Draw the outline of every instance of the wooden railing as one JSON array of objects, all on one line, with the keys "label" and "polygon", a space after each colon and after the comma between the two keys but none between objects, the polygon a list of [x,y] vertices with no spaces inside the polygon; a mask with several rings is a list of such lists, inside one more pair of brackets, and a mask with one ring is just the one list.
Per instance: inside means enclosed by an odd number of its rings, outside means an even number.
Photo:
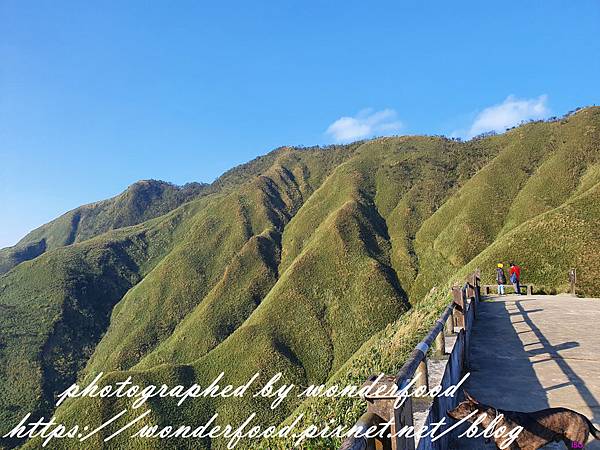
[{"label": "wooden railing", "polygon": [[[432,358],[447,359],[440,385],[444,389],[458,383],[463,374],[468,370],[471,331],[476,315],[477,305],[480,300],[480,277],[478,271],[469,276],[463,286],[452,287],[452,300],[425,337],[414,349],[408,359],[396,375],[383,377],[371,376],[364,385],[374,385],[371,391],[377,391],[378,386],[386,387],[385,392],[393,391],[394,385],[399,390],[405,389],[417,373],[418,377],[408,392],[412,392],[424,386],[429,388],[430,378],[427,367],[428,352],[432,348]],[[366,396],[367,410],[354,425],[360,430],[377,429],[391,422],[390,431],[375,438],[359,437],[352,437],[345,439],[339,450],[413,450],[417,447],[414,438],[406,437],[406,433],[398,433],[406,427],[414,426],[413,404],[416,400],[411,396],[407,396],[401,404],[395,408],[396,396]],[[458,402],[458,396],[450,397],[435,397],[426,410],[425,425],[438,422],[446,415],[446,411],[453,408]],[[445,435],[432,443],[430,437],[423,437],[418,443],[418,449],[447,449],[449,436]],[[454,342],[451,353],[446,355],[446,340],[450,336]]]},{"label": "wooden railing", "polygon": [[[482,285],[481,288],[483,295],[490,295],[492,291],[498,292],[498,286],[496,285],[492,285],[488,284],[486,285]],[[521,290],[525,289],[526,295],[530,296],[533,295],[534,285],[529,283],[527,284],[520,284],[520,288]],[[505,285],[508,287],[512,287],[512,285]],[[519,292],[520,295],[523,292]]]}]

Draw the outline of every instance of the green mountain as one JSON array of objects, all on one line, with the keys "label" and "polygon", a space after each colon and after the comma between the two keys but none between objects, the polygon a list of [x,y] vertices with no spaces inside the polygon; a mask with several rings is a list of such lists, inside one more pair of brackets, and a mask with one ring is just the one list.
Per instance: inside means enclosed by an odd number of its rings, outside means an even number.
[{"label": "green mountain", "polygon": [[[567,290],[567,269],[577,267],[580,294],[600,296],[600,108],[587,108],[559,120],[526,124],[500,135],[460,142],[440,137],[391,137],[326,148],[281,148],[230,171],[209,186],[201,186],[180,202],[157,200],[155,207],[130,208],[106,207],[103,214],[89,214],[86,227],[72,239],[63,238],[67,226],[53,222],[28,242],[53,241],[42,254],[19,264],[0,277],[0,433],[4,434],[28,412],[95,427],[131,403],[131,399],[70,399],[54,411],[54,396],[75,380],[89,381],[102,370],[105,384],[132,377],[134,384],[204,385],[224,371],[226,383],[242,384],[259,371],[259,383],[282,371],[286,382],[301,386],[342,381],[360,382],[374,370],[393,371],[447,302],[446,287],[455,278],[479,266],[489,283],[497,261],[515,260],[523,267],[523,279],[547,292]],[[359,403],[346,399],[336,401],[289,399],[273,411],[270,399],[246,397],[234,399],[196,399],[178,407],[173,400],[150,401],[151,413],[142,423],[201,425],[217,412],[219,424],[237,424],[255,411],[256,423],[278,425],[302,411],[307,422],[334,418],[350,424],[357,416]],[[225,448],[225,441],[129,439],[126,433],[113,438],[114,448]],[[102,440],[137,415],[139,411],[121,418],[87,441],[89,448],[102,448]],[[54,440],[51,448],[77,448],[77,440]],[[289,448],[286,442],[262,443],[258,446]],[[32,441],[25,446],[34,449],[40,442]],[[116,218],[123,212],[130,221]]]},{"label": "green mountain", "polygon": [[86,240],[111,230],[134,225],[165,214],[186,202],[202,194],[207,185],[199,183],[189,183],[182,187],[156,180],[144,180],[131,185],[127,190],[113,198],[79,207],[40,227],[28,234],[14,246],[0,250],[0,274],[4,273],[20,263],[35,258],[45,252],[57,248]]}]

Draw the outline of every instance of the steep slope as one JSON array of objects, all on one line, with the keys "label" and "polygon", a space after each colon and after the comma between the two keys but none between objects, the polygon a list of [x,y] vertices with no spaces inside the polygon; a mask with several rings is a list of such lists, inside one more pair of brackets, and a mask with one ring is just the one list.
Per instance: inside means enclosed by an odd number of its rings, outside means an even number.
[{"label": "steep slope", "polygon": [[[111,326],[86,370],[92,372],[102,369],[126,369],[131,367],[158,344],[172,333],[176,325],[197,306],[204,303],[205,298],[230,269],[231,261],[242,257],[241,253],[249,239],[263,235],[273,235],[272,242],[277,246],[283,229],[301,205],[305,196],[309,196],[314,186],[320,184],[322,176],[318,170],[312,170],[315,163],[321,164],[321,169],[326,166],[310,151],[301,152],[284,149],[266,172],[243,185],[238,189],[212,197],[202,210],[191,219],[189,228],[180,238],[176,247],[138,286],[127,294],[113,314]],[[269,260],[273,257],[266,254],[259,257]],[[340,157],[349,155],[338,151]],[[241,280],[236,278],[233,284],[238,284]],[[331,157],[337,152],[332,149]],[[244,317],[240,315],[239,324]],[[230,284],[229,289],[235,288]]]},{"label": "steep slope", "polygon": [[[373,373],[393,373],[404,361],[410,351],[446,305],[449,285],[477,268],[483,269],[484,282],[493,283],[493,269],[498,261],[518,260],[524,270],[525,281],[536,283],[536,289],[552,293],[568,290],[567,270],[571,267],[578,267],[578,294],[600,296],[600,251],[600,184],[600,108],[588,108],[571,117],[552,123],[537,123],[517,128],[513,133],[468,143],[472,145],[499,148],[499,154],[486,166],[474,171],[475,175],[418,229],[415,260],[419,262],[419,274],[409,296],[417,302],[410,311],[396,322],[372,337],[328,380],[328,384],[359,384]],[[299,415],[303,415],[299,428],[314,424],[321,427],[334,424],[353,424],[364,410],[364,404],[361,400],[320,398],[304,401],[282,425],[289,424]],[[258,441],[256,448],[291,448],[294,439]],[[319,439],[316,447],[335,448],[341,443],[335,440]],[[544,147],[540,155],[536,150],[536,141]],[[524,142],[515,150],[515,137]],[[432,286],[439,287],[425,296]],[[476,255],[472,260],[464,251]],[[486,226],[490,237],[485,237]]]},{"label": "steep slope", "polygon": [[[444,196],[456,184],[459,177],[450,175],[437,189],[431,188],[427,202],[414,193],[426,185],[431,185],[440,179],[437,166],[453,159],[464,159],[465,163],[456,165],[461,169],[453,172],[457,174],[466,167],[472,166],[474,158],[456,158],[459,152],[476,154],[472,149],[465,149],[456,143],[439,139],[420,138],[411,140],[407,146],[402,139],[386,139],[362,145],[354,157],[340,166],[303,205],[284,230],[281,247],[282,261],[278,269],[282,276],[273,290],[279,296],[295,296],[296,292],[284,294],[277,290],[291,283],[295,289],[307,275],[295,276],[299,269],[294,264],[306,264],[307,252],[317,252],[330,262],[321,268],[325,273],[327,267],[334,268],[341,264],[337,260],[329,261],[337,246],[331,243],[326,254],[319,240],[324,232],[336,227],[337,222],[353,216],[360,224],[360,238],[387,278],[386,283],[397,292],[398,298],[407,299],[398,277],[400,273],[404,274],[406,268],[392,264],[394,245],[386,220],[381,214],[377,202],[382,198],[391,202],[403,202],[416,210],[420,207],[434,209],[432,202]],[[177,327],[176,332],[152,354],[142,361],[138,367],[150,367],[159,363],[176,362],[187,363],[205,354],[220,340],[215,337],[229,327],[232,319],[238,324],[249,315],[237,313],[252,305],[249,286],[239,289],[240,264],[235,260],[225,273],[224,278],[197,308]],[[403,185],[398,184],[394,192],[399,192],[399,196],[390,199],[383,187],[395,186],[395,178],[401,180],[403,171],[390,170],[390,164],[400,158],[405,163],[404,170],[416,172],[413,180],[405,180]],[[343,280],[350,274],[361,269],[356,269],[340,268],[344,275],[332,273],[327,279]],[[356,333],[356,324],[351,334],[339,340],[345,344],[355,339],[362,340],[365,333]],[[219,318],[216,312],[223,309],[219,302],[228,304],[229,313]],[[230,297],[240,301],[239,291],[246,293],[246,300],[237,304],[230,304]],[[361,304],[359,295],[354,293],[355,304],[346,305],[351,309]],[[356,225],[344,223],[338,225],[342,230]],[[387,216],[396,210],[392,205],[385,211]],[[311,289],[317,289],[325,281],[317,281]],[[357,243],[351,242],[344,245],[351,249]],[[374,227],[377,231],[366,232],[367,226]],[[262,286],[258,279],[252,277],[252,282]],[[298,300],[315,303],[303,296]],[[320,261],[310,262],[311,268]],[[314,241],[320,243],[311,250]],[[402,195],[404,191],[409,196],[408,200]],[[232,278],[230,267],[236,275]],[[410,239],[406,237],[399,245]],[[343,294],[339,292],[333,298]],[[263,264],[254,267],[259,269]]]},{"label": "steep slope", "polygon": [[[600,259],[600,182],[583,193],[574,197],[559,207],[530,219],[502,236],[469,263],[468,267],[491,267],[497,261],[511,259],[522,262],[523,276],[525,281],[535,283],[537,289],[548,293],[567,292],[569,288],[569,281],[566,275],[571,267],[576,267],[578,276],[577,289],[580,294],[598,296],[600,292],[600,268],[598,264]],[[486,277],[486,282],[493,282],[489,272]]]},{"label": "steep slope", "polygon": [[157,349],[142,360],[136,367],[150,367],[164,363],[170,363],[174,361],[193,361],[209,352],[240,326],[253,312],[276,282],[280,248],[280,234],[272,228],[259,235],[252,236],[234,257],[225,270],[222,277],[192,312],[177,326],[175,330]]},{"label": "steep slope", "polygon": [[[420,298],[433,286],[438,285],[484,250],[503,234],[523,223],[527,220],[559,206],[580,191],[580,183],[591,184],[597,175],[594,169],[600,157],[600,108],[586,108],[577,114],[559,122],[526,124],[503,135],[484,140],[502,149],[499,154],[468,181],[463,188],[450,198],[425,222],[416,235],[415,244],[421,262],[418,275],[411,293],[414,298]],[[514,256],[508,253],[501,260],[510,260]],[[517,259],[515,254],[514,259],[526,264],[528,258]],[[527,252],[536,253],[536,248],[528,248]],[[559,235],[551,237],[559,240],[563,237]]]},{"label": "steep slope", "polygon": [[129,186],[127,190],[113,198],[79,207],[42,226],[28,234],[13,247],[0,249],[0,274],[4,273],[21,262],[33,259],[46,251],[86,240],[110,230],[134,225],[162,215],[205,192],[207,185],[196,183],[190,183],[180,187],[165,182],[153,180],[144,180]]},{"label": "steep slope", "polygon": [[28,412],[47,414],[52,408],[54,394],[73,381],[78,371],[84,366],[107,327],[112,309],[129,289],[136,284],[169,249],[172,243],[172,233],[184,220],[187,209],[183,208],[153,223],[114,231],[100,237],[50,251],[31,261],[23,262],[0,278],[0,395],[0,422],[5,423],[16,415]]},{"label": "steep slope", "polygon": [[[88,380],[100,371],[108,372],[105,383],[132,377],[137,384],[205,384],[224,371],[227,383],[240,384],[259,371],[259,383],[282,371],[286,382],[303,386],[364,375],[366,361],[380,367],[401,363],[404,353],[439,312],[446,299],[445,289],[453,277],[479,267],[489,280],[497,261],[517,260],[524,269],[524,278],[548,291],[564,289],[567,268],[577,266],[581,294],[598,295],[600,167],[600,108],[588,108],[558,121],[531,123],[501,135],[464,143],[442,138],[416,137],[382,138],[346,146],[323,149],[282,148],[225,174],[208,188],[204,196],[187,203],[168,214],[130,228],[119,229],[69,247],[56,249],[0,277],[0,308],[7,312],[0,322],[0,362],[9,361],[15,368],[7,384],[0,376],[0,388],[53,392],[77,376]],[[237,400],[198,399],[178,407],[170,399],[151,403],[152,412],[144,423],[171,424],[200,424],[218,412],[218,424],[236,424],[255,411],[257,423],[276,425],[294,412],[305,411],[309,422],[326,413],[348,422],[355,419],[354,403],[342,401],[334,407],[295,399],[273,410],[269,400],[249,397]],[[94,426],[130,404],[127,400],[74,399],[57,409],[58,419]],[[224,441],[130,440],[125,433],[112,442],[135,448],[224,448]],[[36,321],[43,312],[32,304],[54,308],[39,330],[16,328],[19,315],[26,312]],[[13,421],[24,411],[17,397],[2,405],[3,421]],[[128,414],[90,440],[92,449],[101,447],[101,439],[136,416]],[[62,312],[70,303],[82,306],[80,316],[104,319],[73,322]],[[89,328],[94,338],[73,350],[71,340],[52,336],[83,336]],[[27,398],[28,406],[47,412],[49,395]],[[44,369],[44,345],[52,345],[50,370]],[[19,380],[25,360],[36,379]],[[81,355],[76,362],[60,366],[61,355]],[[55,441],[55,448],[73,448],[74,441]],[[110,295],[93,297],[89,290],[107,289]],[[107,255],[108,263],[96,264],[93,255]],[[397,355],[378,342],[379,337],[397,350]],[[105,273],[117,286],[103,287]],[[66,288],[70,279],[78,279],[78,289]],[[18,345],[24,335],[30,341],[22,350]],[[34,292],[28,304],[22,298]]]},{"label": "steep slope", "polygon": [[[192,355],[169,352],[169,340],[154,353],[130,372],[137,380],[176,383],[185,375],[187,383],[193,380],[204,384],[224,370],[228,382],[240,384],[259,371],[263,382],[279,370],[299,385],[326,379],[371,335],[406,310],[406,299],[389,264],[389,243],[385,223],[379,215],[371,199],[357,188],[366,185],[365,179],[357,178],[357,184],[318,227],[314,235],[291,266],[287,268],[248,319],[220,344],[203,356]],[[233,408],[230,402],[215,400],[197,403],[194,407],[175,408],[168,405],[153,418],[161,422],[171,420],[174,413],[183,421],[199,421],[208,419],[213,412],[219,413],[219,423],[237,422],[240,415],[256,410],[262,419],[277,422],[289,414],[292,404],[273,411],[269,407],[270,400],[250,398]],[[192,339],[204,331],[203,325],[185,320],[175,334]],[[89,408],[84,399],[81,403],[73,402],[65,414],[79,415]],[[173,358],[180,357],[198,359],[184,366],[172,366]],[[156,363],[169,359],[170,365],[162,365],[140,372],[141,366],[151,366],[152,358],[157,358]],[[121,405],[105,405],[110,412]],[[244,358],[231,358],[232,354],[244,355]],[[192,313],[194,318],[201,320],[201,315]],[[327,277],[319,277],[319,273],[329,273]],[[314,283],[302,283],[309,278]],[[379,301],[371,302],[376,294]]]},{"label": "steep slope", "polygon": [[[157,342],[170,334],[175,326],[202,298],[219,279],[220,271],[254,234],[261,235],[264,229],[280,228],[302,199],[298,194],[302,188],[308,196],[328,170],[319,156],[325,150],[315,149],[300,152],[282,148],[268,157],[282,189],[281,193],[272,178],[244,178],[244,173],[251,173],[257,169],[250,163],[225,175],[211,186],[209,194],[185,204],[168,214],[132,227],[121,228],[70,246],[56,248],[31,261],[22,263],[0,278],[0,368],[0,392],[5,393],[0,401],[0,421],[4,424],[25,413],[47,414],[54,394],[73,381],[94,350],[98,341],[106,332],[112,312],[111,331],[102,342],[107,342],[115,336],[132,343],[132,350],[107,349],[107,356],[99,351],[89,364],[110,359],[106,367],[133,364]],[[334,167],[338,159],[350,155],[354,146],[331,149],[326,157]],[[128,298],[135,299],[131,306],[127,307]],[[122,300],[113,312],[113,305]]]},{"label": "steep slope", "polygon": [[[493,156],[493,152],[437,138],[393,138],[362,144],[347,161],[337,167],[319,188],[306,200],[284,228],[281,243],[282,261],[278,268],[279,277],[257,307],[250,297],[236,294],[246,286],[232,282],[228,272],[239,273],[239,263],[249,255],[257,259],[250,246],[233,259],[221,281],[214,285],[219,297],[210,292],[167,338],[127,373],[144,382],[177,383],[185,373],[187,381],[205,384],[222,371],[228,374],[228,382],[240,384],[257,371],[267,378],[279,371],[299,385],[324,382],[343,365],[366,340],[406,311],[407,297],[392,262],[394,246],[383,211],[389,216],[401,201],[415,209],[434,210],[436,201],[442,202],[480,165]],[[127,368],[139,352],[129,352],[160,328],[155,318],[147,322],[148,313],[138,308],[155,308],[147,295],[133,303],[131,296],[150,279],[151,274],[130,292],[115,310],[109,330],[97,349],[86,370],[90,375],[108,367]],[[219,423],[236,422],[245,414],[254,411],[271,424],[280,421],[297,406],[293,402],[275,411],[270,409],[267,401],[250,399],[235,402],[219,401],[201,402],[192,409],[166,407],[152,419],[164,424],[176,418],[185,422],[207,420],[214,411],[220,415]],[[63,410],[65,415],[79,416],[90,408],[84,399]],[[161,321],[171,308],[168,293],[160,308]],[[403,173],[415,171],[414,177],[395,188],[394,178],[400,181]],[[230,210],[233,199],[245,192],[245,188],[223,197]],[[436,186],[429,195],[417,195],[416,191],[428,185]],[[228,305],[219,318],[214,306],[220,300]],[[140,319],[152,325],[137,334],[135,328]],[[230,335],[225,327],[233,319],[238,326]],[[103,406],[109,412],[123,406],[122,402]],[[214,217],[216,212],[204,207],[198,221],[204,215]],[[276,274],[256,266],[259,276]],[[178,286],[162,274],[158,278],[170,286]],[[248,186],[251,191],[262,184],[260,178]],[[280,169],[276,164],[269,172],[271,180]],[[448,173],[446,181],[439,181],[442,169]],[[133,311],[129,316],[118,317],[122,310]],[[400,191],[395,198],[388,198],[396,189]],[[394,164],[399,160],[403,162],[396,171]],[[251,204],[256,205],[264,201],[257,198]],[[261,217],[254,210],[249,217]],[[294,183],[275,183],[289,187]],[[266,287],[274,278],[266,278]],[[222,283],[227,285],[227,291],[221,289]]]}]

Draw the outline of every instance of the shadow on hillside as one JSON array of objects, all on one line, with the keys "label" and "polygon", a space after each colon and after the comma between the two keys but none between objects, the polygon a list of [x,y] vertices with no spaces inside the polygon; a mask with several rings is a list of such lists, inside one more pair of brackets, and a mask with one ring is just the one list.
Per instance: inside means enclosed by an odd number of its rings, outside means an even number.
[{"label": "shadow on hillside", "polygon": [[[569,365],[568,361],[560,355],[561,351],[579,347],[579,342],[568,341],[553,346],[535,324],[532,316],[545,310],[541,308],[526,309],[527,298],[514,302],[509,298],[505,301],[496,299],[495,301],[481,303],[472,333],[470,376],[464,388],[482,402],[505,410],[533,411],[549,407],[548,391],[568,386],[574,386],[581,397],[594,413],[594,417],[589,417],[595,424],[599,422],[600,405],[585,383]],[[535,365],[551,360],[556,363],[568,381],[544,388],[534,369]],[[483,440],[464,438],[453,443],[453,448],[468,449],[494,449],[495,445],[485,444]],[[584,448],[589,449],[600,449],[600,441],[592,441]],[[551,444],[543,449],[565,448],[564,444]],[[538,341],[523,345],[522,339],[531,340],[532,336]],[[527,349],[532,345],[536,345],[536,349]]]}]

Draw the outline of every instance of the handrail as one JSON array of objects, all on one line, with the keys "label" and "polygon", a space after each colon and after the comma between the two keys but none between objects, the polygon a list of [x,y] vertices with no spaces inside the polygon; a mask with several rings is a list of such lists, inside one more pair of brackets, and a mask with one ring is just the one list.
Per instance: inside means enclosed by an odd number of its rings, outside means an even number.
[{"label": "handrail", "polygon": [[[352,437],[345,440],[339,450],[368,450],[375,449],[372,442],[370,442],[365,436],[357,437]],[[366,412],[358,420],[355,425],[359,430],[364,431],[373,426],[378,426],[383,422],[382,418],[375,414],[370,412]]]},{"label": "handrail", "polygon": [[[416,371],[422,368],[421,378],[426,380],[420,380],[415,384],[428,386],[427,362],[427,354],[435,340],[439,353],[445,353],[445,335],[444,328],[451,323],[449,332],[453,335],[457,326],[460,330],[458,336],[461,340],[462,345],[456,346],[463,352],[458,356],[463,372],[468,366],[468,355],[470,339],[470,329],[476,313],[477,304],[480,299],[480,273],[476,271],[468,276],[466,282],[463,286],[453,286],[452,291],[453,299],[440,316],[424,338],[416,346],[395,377],[385,377],[385,381],[379,381],[391,386],[392,378],[398,389],[403,389],[414,376]],[[379,426],[392,420],[392,434],[406,425],[412,425],[413,421],[412,408],[412,402],[410,396],[396,411],[389,397],[373,397],[367,396],[368,409],[355,424],[355,429],[364,430],[374,426]],[[371,450],[377,448],[397,450],[404,449],[411,450],[415,448],[414,438],[398,437],[392,439],[388,437],[378,437],[381,445],[376,447],[375,438],[358,437],[350,436],[343,441],[340,450]],[[372,383],[378,377],[372,376],[367,380],[366,384]]]},{"label": "handrail", "polygon": [[413,377],[418,366],[425,357],[427,352],[437,336],[443,329],[448,319],[453,312],[454,304],[450,303],[441,316],[437,320],[435,326],[431,329],[427,335],[415,348],[396,376],[396,383],[399,388],[402,388],[405,382]]}]

